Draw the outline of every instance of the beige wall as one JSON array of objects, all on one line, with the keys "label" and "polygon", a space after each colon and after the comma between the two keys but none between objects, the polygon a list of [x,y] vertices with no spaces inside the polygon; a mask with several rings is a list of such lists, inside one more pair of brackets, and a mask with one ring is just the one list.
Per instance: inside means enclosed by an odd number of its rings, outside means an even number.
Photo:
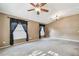
[{"label": "beige wall", "polygon": [[9,39],[10,41],[9,36],[9,29],[10,31],[9,26],[9,22],[10,20],[7,16],[3,15],[0,14],[0,46],[7,45],[9,44]]},{"label": "beige wall", "polygon": [[57,37],[72,38],[73,39],[79,39],[79,15],[72,15],[74,16],[65,17],[58,20],[59,21],[52,22],[49,24],[47,26],[49,30],[49,36],[54,37],[56,36]]},{"label": "beige wall", "polygon": [[29,39],[39,39],[39,23],[38,22],[30,21],[28,23],[28,29]]}]

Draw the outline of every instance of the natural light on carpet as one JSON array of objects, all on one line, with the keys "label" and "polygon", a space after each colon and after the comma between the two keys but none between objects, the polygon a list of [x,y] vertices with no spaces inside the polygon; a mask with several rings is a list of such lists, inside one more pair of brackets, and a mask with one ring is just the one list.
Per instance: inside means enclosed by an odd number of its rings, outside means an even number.
[{"label": "natural light on carpet", "polygon": [[27,55],[30,56],[59,56],[59,54],[52,51],[48,51],[46,52],[39,50],[35,50],[37,51],[33,51],[32,54]]}]

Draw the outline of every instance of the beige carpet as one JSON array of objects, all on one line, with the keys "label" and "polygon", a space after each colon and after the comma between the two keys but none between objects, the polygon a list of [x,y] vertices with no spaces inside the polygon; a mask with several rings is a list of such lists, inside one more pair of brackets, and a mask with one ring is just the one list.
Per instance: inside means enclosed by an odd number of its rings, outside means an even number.
[{"label": "beige carpet", "polygon": [[0,50],[0,55],[3,56],[79,56],[79,42],[74,42],[62,40],[57,39],[59,40],[55,39],[51,39],[47,38],[49,39],[42,39],[38,41],[29,43],[27,43],[20,45],[10,47],[3,49]]}]

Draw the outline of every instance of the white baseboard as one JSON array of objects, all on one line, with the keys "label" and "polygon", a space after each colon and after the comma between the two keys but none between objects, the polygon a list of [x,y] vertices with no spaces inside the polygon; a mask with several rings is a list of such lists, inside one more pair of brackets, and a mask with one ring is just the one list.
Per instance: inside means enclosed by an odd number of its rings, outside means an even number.
[{"label": "white baseboard", "polygon": [[[12,45],[7,45],[7,46],[0,47],[0,49],[7,48],[8,47],[12,47],[10,46]],[[13,45],[12,46],[20,45],[21,44],[26,43],[24,42],[20,43],[18,43]]]},{"label": "white baseboard", "polygon": [[55,39],[62,40],[71,41],[75,42],[79,42],[79,40],[71,39],[63,38],[51,37],[48,39],[53,39],[57,40]]},{"label": "white baseboard", "polygon": [[0,48],[1,49],[6,48],[11,46],[9,45],[1,47]]}]

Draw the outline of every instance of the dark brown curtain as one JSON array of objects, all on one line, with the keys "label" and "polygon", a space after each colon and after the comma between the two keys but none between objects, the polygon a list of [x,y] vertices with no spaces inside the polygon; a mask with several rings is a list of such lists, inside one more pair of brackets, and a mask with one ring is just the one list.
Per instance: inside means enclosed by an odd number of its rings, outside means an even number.
[{"label": "dark brown curtain", "polygon": [[13,33],[16,28],[18,24],[18,21],[17,23],[16,19],[11,18],[10,21],[10,45],[13,45],[14,44],[14,40]]},{"label": "dark brown curtain", "polygon": [[26,33],[26,41],[28,41],[28,35],[27,26],[27,22],[25,21],[21,21],[22,26],[23,28]]}]

